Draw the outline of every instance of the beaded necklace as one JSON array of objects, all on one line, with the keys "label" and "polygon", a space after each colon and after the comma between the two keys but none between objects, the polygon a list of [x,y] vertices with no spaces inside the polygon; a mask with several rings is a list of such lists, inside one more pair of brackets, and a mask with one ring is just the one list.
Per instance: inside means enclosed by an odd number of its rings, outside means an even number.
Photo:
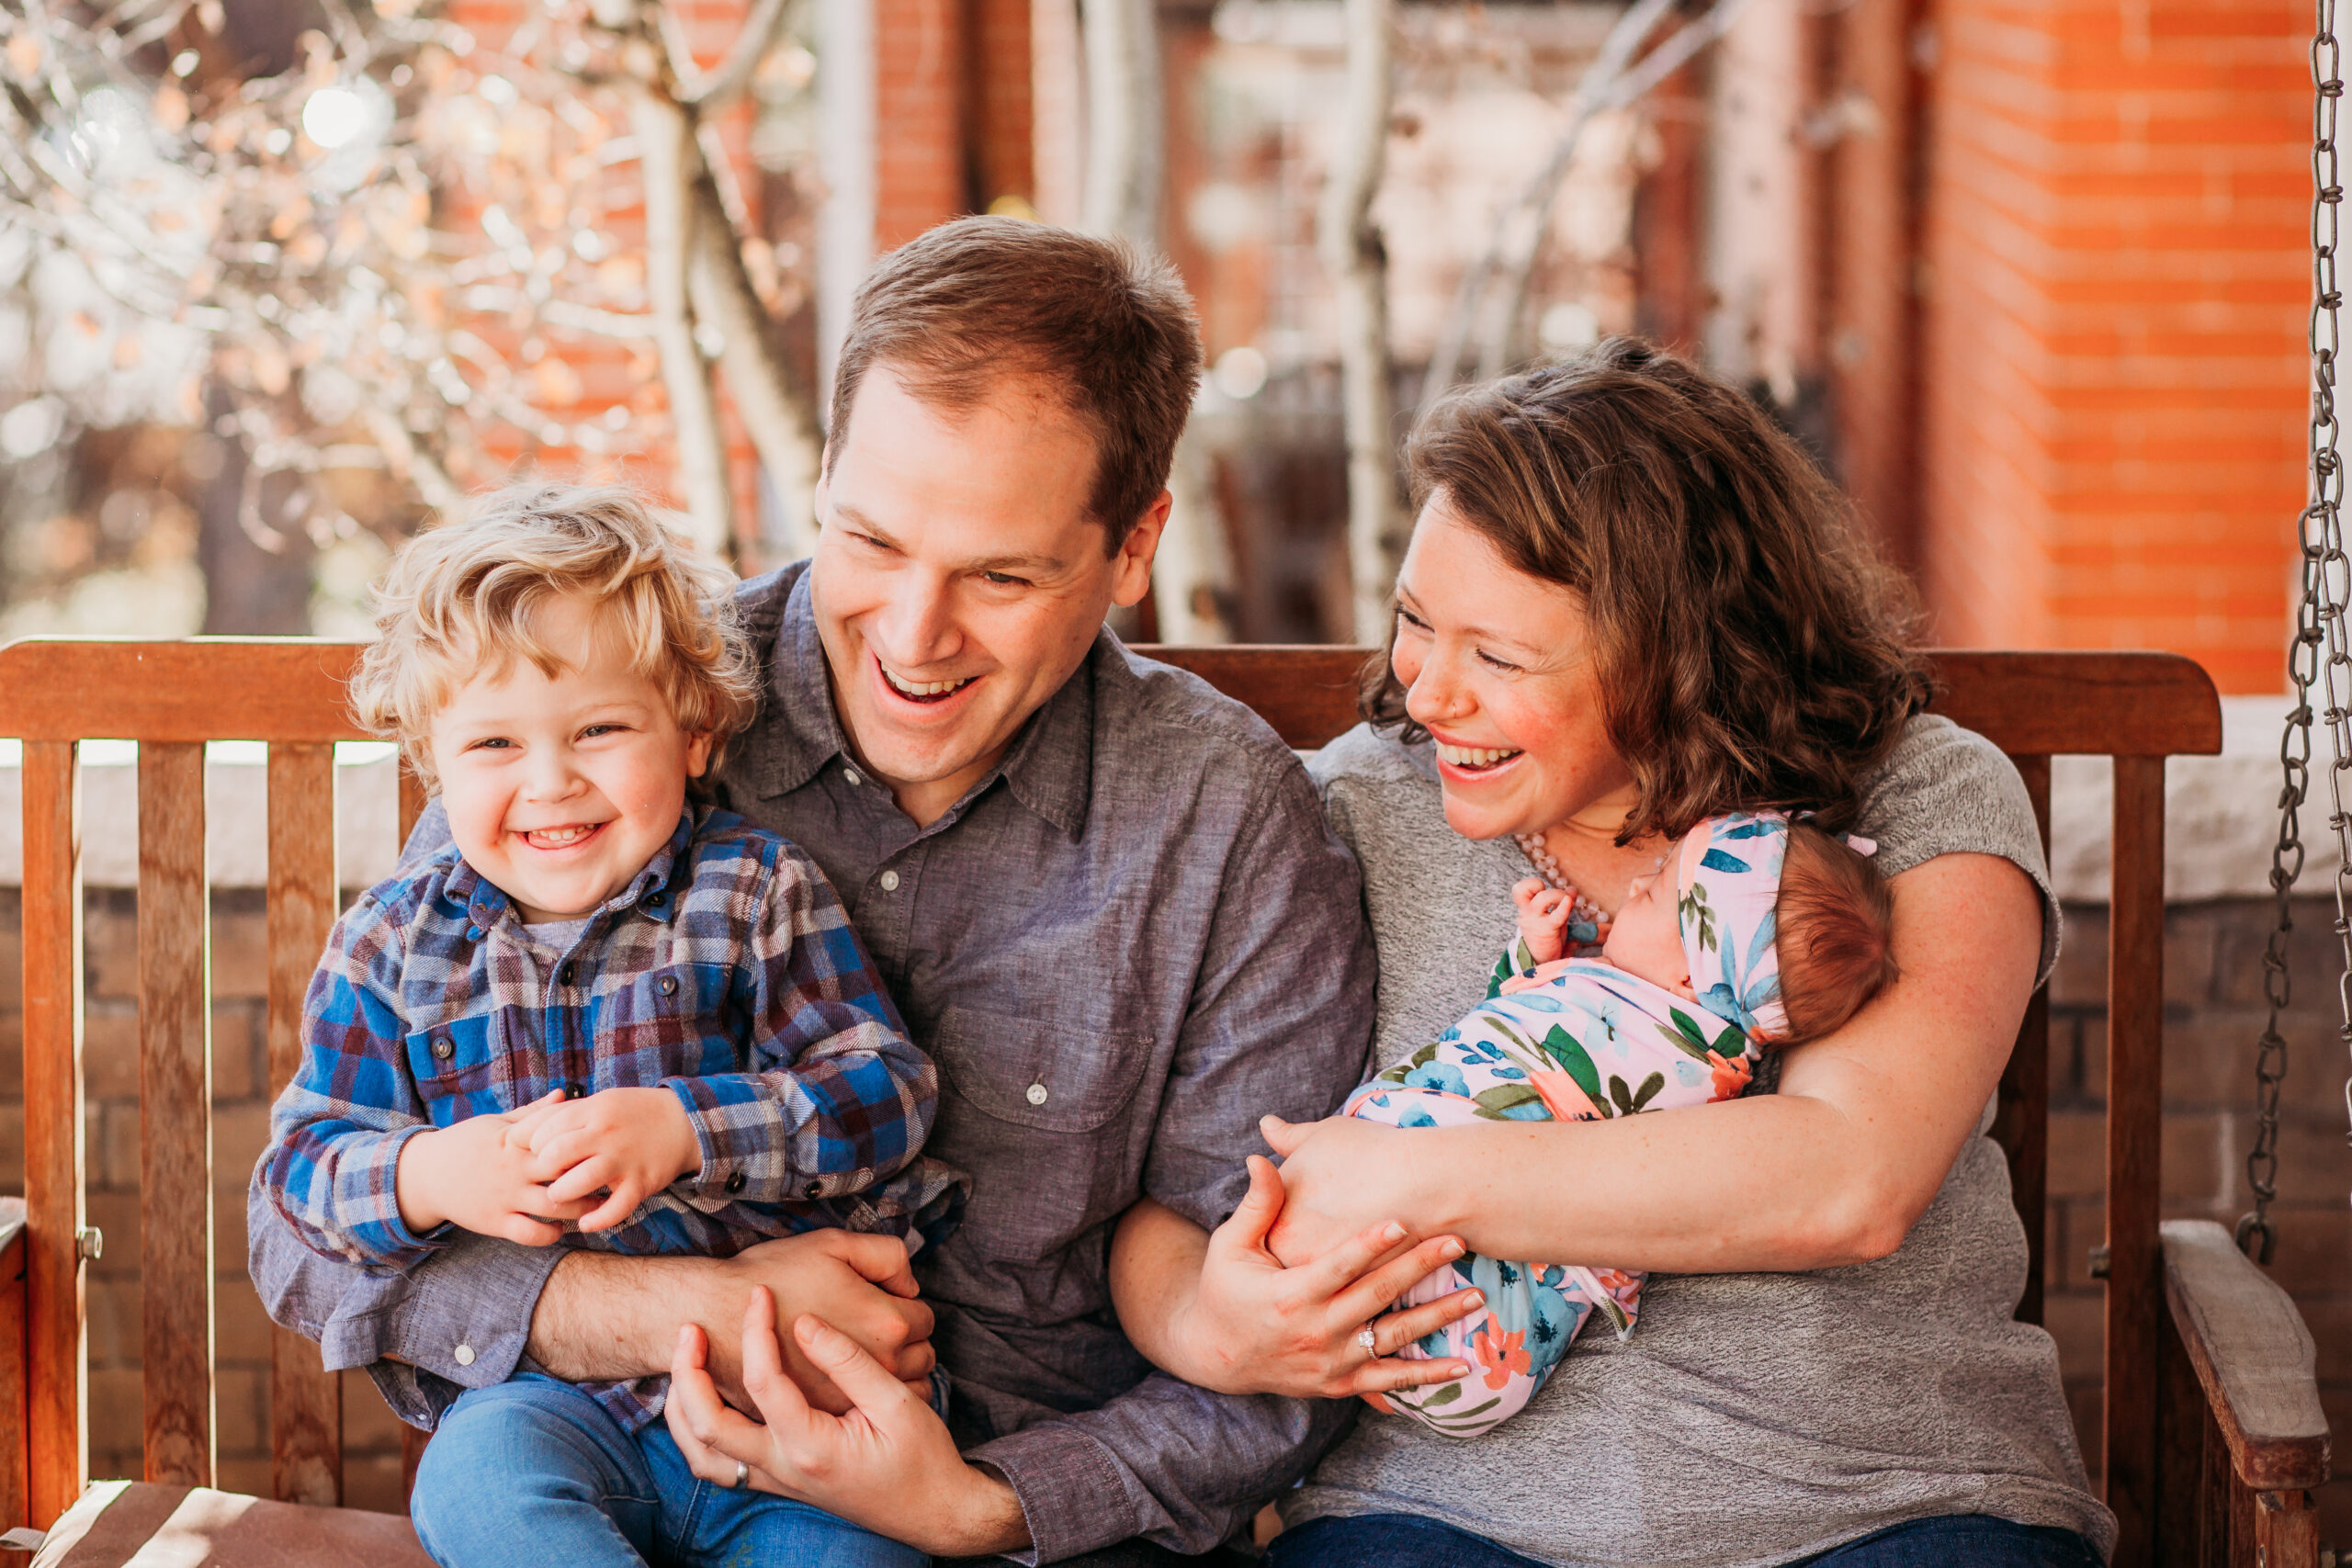
[{"label": "beaded necklace", "polygon": [[1523,853],[1548,886],[1571,895],[1572,904],[1569,918],[1571,921],[1590,923],[1597,926],[1610,922],[1612,917],[1566,882],[1556,857],[1548,851],[1543,833],[1513,835]]}]

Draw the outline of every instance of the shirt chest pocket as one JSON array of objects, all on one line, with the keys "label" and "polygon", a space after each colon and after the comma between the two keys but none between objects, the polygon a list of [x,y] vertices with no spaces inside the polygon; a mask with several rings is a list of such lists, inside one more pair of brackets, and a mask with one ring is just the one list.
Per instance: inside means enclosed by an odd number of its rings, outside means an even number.
[{"label": "shirt chest pocket", "polygon": [[595,1026],[600,1041],[601,1072],[609,1072],[617,1085],[642,1087],[673,1076],[707,1076],[744,1071],[749,1064],[745,1023],[729,999],[729,970],[717,964],[677,963],[648,970],[601,998]]},{"label": "shirt chest pocket", "polygon": [[501,1101],[495,1068],[496,1055],[490,1016],[477,1016],[447,1021],[404,1037],[408,1065],[429,1119],[436,1127],[447,1127],[471,1116],[510,1109]]},{"label": "shirt chest pocket", "polygon": [[976,1184],[964,1223],[969,1239],[995,1258],[1037,1259],[1051,1256],[1084,1232],[1114,1216],[1133,1199],[1148,1139],[1134,1135],[1139,1085],[1157,1055],[1152,1038],[952,1006],[944,1010],[931,1043],[944,1093],[926,1152],[972,1173]]}]

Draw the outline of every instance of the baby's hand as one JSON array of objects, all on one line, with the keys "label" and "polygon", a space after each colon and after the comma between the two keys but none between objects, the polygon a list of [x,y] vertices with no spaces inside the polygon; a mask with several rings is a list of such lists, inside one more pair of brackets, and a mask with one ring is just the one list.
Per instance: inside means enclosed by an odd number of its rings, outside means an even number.
[{"label": "baby's hand", "polygon": [[1549,887],[1541,878],[1528,877],[1516,884],[1512,891],[1518,912],[1518,931],[1530,953],[1540,963],[1555,962],[1567,955],[1566,930],[1574,902],[1574,893]]},{"label": "baby's hand", "polygon": [[395,1173],[395,1198],[403,1221],[413,1232],[424,1233],[448,1223],[480,1235],[497,1236],[526,1246],[549,1246],[561,1236],[563,1224],[595,1207],[593,1202],[558,1199],[534,1172],[528,1150],[509,1141],[509,1133],[543,1107],[551,1108],[557,1101],[546,1099],[523,1111],[476,1116],[450,1126],[420,1133],[401,1145]]},{"label": "baby's hand", "polygon": [[683,1105],[670,1089],[656,1087],[608,1089],[582,1099],[541,1104],[510,1128],[507,1140],[528,1156],[532,1172],[547,1182],[549,1196],[561,1201],[585,1201],[600,1190],[609,1195],[580,1218],[579,1229],[589,1233],[622,1224],[648,1197],[702,1168],[701,1147]]}]

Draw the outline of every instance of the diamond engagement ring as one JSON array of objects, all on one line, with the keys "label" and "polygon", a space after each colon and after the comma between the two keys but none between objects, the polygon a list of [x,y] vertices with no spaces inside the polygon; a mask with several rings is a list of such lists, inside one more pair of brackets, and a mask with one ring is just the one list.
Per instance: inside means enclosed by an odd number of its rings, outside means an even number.
[{"label": "diamond engagement ring", "polygon": [[1374,1328],[1369,1323],[1360,1328],[1355,1337],[1356,1341],[1369,1356],[1377,1356],[1375,1334]]},{"label": "diamond engagement ring", "polygon": [[747,1484],[750,1473],[750,1467],[747,1462],[738,1460],[735,1477],[730,1484],[732,1489],[742,1489]]}]

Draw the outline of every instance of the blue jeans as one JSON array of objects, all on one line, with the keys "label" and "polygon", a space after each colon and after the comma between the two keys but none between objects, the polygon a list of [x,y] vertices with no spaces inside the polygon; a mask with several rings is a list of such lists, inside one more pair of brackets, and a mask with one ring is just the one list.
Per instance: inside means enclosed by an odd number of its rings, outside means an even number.
[{"label": "blue jeans", "polygon": [[497,1386],[465,1393],[447,1412],[419,1465],[410,1509],[421,1543],[442,1568],[543,1563],[559,1568],[922,1568],[925,1555],[808,1506],[767,1494],[717,1486],[694,1477],[663,1423],[656,1421],[632,1438],[602,1407],[569,1383],[527,1372]]},{"label": "blue jeans", "polygon": [[[1988,1516],[1951,1516],[1901,1523],[1794,1564],[1790,1568],[1942,1568],[1960,1563],[1973,1568],[2101,1568],[2099,1556],[2085,1539],[2072,1531],[2023,1525]],[[1428,1517],[1404,1515],[1369,1515],[1313,1520],[1278,1534],[1266,1553],[1264,1568],[1349,1568],[1376,1562],[1385,1568],[1541,1568],[1534,1561],[1487,1540]]]}]

